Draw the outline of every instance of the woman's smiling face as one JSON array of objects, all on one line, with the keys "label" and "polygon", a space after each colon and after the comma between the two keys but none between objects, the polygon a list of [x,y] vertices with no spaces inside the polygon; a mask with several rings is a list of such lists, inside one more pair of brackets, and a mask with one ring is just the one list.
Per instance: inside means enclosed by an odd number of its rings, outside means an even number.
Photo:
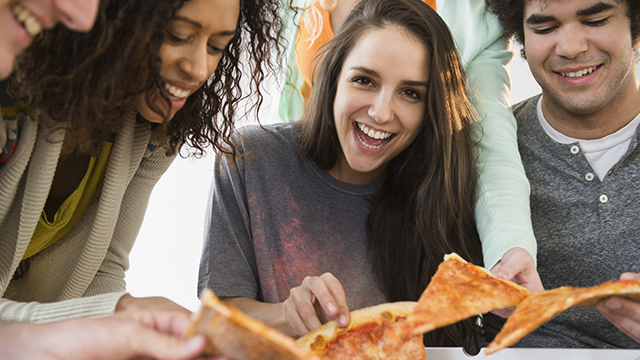
[{"label": "woman's smiling face", "polygon": [[[215,71],[226,47],[236,34],[236,29],[240,8],[240,0],[189,0],[178,10],[168,26],[165,37],[165,41],[159,52],[159,56],[162,62],[160,72],[164,85],[162,89],[156,89],[150,98],[154,105],[164,113],[169,112],[169,119],[173,118],[178,110],[184,106],[188,97],[201,87],[205,82]],[[149,121],[160,123],[164,121],[164,117],[153,110],[146,101],[146,94],[137,95],[135,103],[137,109],[143,117]],[[171,102],[170,106],[160,95],[161,91]]]},{"label": "woman's smiling face", "polygon": [[334,116],[336,129],[342,152],[334,168],[329,171],[333,177],[349,183],[360,184],[370,183],[382,177],[386,171],[389,162],[409,146],[419,133],[423,120],[427,95],[429,54],[425,46],[408,32],[397,26],[387,26],[365,32],[345,59],[340,73],[334,105]]}]

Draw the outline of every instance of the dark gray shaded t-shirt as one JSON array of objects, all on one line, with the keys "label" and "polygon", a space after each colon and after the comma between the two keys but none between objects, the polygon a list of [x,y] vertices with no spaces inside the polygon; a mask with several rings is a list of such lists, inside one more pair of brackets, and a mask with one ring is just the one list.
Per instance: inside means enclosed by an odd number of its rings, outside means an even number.
[{"label": "dark gray shaded t-shirt", "polygon": [[[563,286],[586,287],[598,285],[609,280],[617,280],[623,272],[640,272],[640,150],[637,145],[638,133],[634,136],[625,155],[609,170],[601,183],[583,154],[578,143],[562,144],[551,139],[543,129],[537,117],[536,105],[539,95],[514,106],[514,113],[518,126],[518,143],[526,173],[531,185],[531,211],[533,227],[538,244],[538,270],[545,289],[551,289]],[[594,308],[572,307],[518,342],[515,347],[586,348],[640,348],[640,345],[614,326]],[[493,334],[501,325],[502,321],[490,313],[485,319],[488,334]]]},{"label": "dark gray shaded t-shirt", "polygon": [[356,185],[340,182],[307,160],[299,157],[291,123],[266,126],[266,130],[256,126],[249,126],[239,130],[245,140],[236,142],[242,158],[234,165],[223,159],[216,163],[211,192],[204,247],[201,259],[198,292],[208,286],[219,296],[246,297],[269,303],[281,302],[288,298],[290,289],[301,284],[305,276],[317,276],[329,271],[339,279],[345,290],[350,310],[387,302],[374,281],[371,266],[367,258],[365,225],[372,198],[384,179],[365,185]]}]

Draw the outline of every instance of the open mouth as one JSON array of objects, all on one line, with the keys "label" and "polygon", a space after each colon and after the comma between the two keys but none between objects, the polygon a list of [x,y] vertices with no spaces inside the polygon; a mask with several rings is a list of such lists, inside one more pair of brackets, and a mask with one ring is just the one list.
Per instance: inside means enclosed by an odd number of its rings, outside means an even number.
[{"label": "open mouth", "polygon": [[367,127],[366,125],[354,121],[354,127],[357,138],[360,143],[364,146],[369,149],[375,150],[380,148],[386,144],[395,137],[395,134],[388,132],[376,131]]},{"label": "open mouth", "polygon": [[43,28],[42,24],[38,20],[30,11],[24,8],[18,4],[12,4],[11,7],[16,19],[20,22],[25,29],[28,34],[33,38],[41,32]]},{"label": "open mouth", "polygon": [[590,67],[574,72],[557,72],[564,77],[569,78],[578,78],[590,74],[601,66],[602,65],[599,65]]},{"label": "open mouth", "polygon": [[174,86],[167,83],[165,83],[164,87],[165,91],[171,100],[180,100],[187,97],[189,95],[189,91],[180,89]]}]

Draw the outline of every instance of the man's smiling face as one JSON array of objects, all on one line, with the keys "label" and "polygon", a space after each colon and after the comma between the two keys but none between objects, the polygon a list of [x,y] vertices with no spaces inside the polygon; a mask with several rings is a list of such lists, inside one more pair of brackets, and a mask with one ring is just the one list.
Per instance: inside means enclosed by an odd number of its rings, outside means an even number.
[{"label": "man's smiling face", "polygon": [[630,27],[630,20],[626,13],[626,6],[622,1],[608,0],[528,0],[525,5],[523,18],[524,32],[524,51],[532,73],[543,90],[543,106],[551,112],[558,114],[579,115],[589,115],[616,105],[636,87],[635,66],[635,52],[632,46]]}]

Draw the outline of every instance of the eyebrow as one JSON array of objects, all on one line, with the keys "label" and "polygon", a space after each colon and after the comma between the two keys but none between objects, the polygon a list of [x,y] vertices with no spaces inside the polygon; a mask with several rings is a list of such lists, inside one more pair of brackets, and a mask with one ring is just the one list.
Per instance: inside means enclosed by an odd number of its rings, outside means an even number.
[{"label": "eyebrow", "polygon": [[[189,24],[197,29],[202,29],[203,25],[198,22],[192,20],[188,18],[179,16],[174,16],[173,20],[181,21]],[[230,36],[235,36],[237,31],[233,30],[228,30],[226,31],[222,31],[216,34],[217,35]]]},{"label": "eyebrow", "polygon": [[[358,66],[356,66],[349,69],[363,72],[369,75],[380,78],[380,75],[375,71],[364,67]],[[402,84],[408,86],[417,87],[421,86],[427,88],[425,87],[429,87],[427,82],[408,80],[404,80],[403,79]]]},{"label": "eyebrow", "polygon": [[[576,12],[576,16],[586,16],[598,14],[615,8],[614,4],[609,4],[600,2],[585,9],[580,10]],[[534,25],[549,22],[556,20],[555,16],[548,15],[536,14],[534,13],[525,20],[526,24],[530,25]]]}]

